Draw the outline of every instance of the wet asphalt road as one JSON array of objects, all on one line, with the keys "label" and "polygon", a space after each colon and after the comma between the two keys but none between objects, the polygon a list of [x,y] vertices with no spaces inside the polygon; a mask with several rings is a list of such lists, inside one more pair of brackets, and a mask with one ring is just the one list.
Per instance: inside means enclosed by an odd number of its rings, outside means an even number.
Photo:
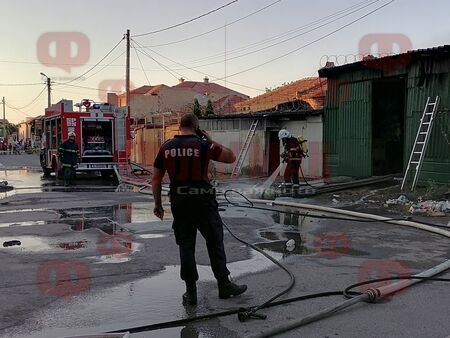
[{"label": "wet asphalt road", "polygon": [[[104,332],[182,318],[193,315],[258,304],[284,288],[288,281],[286,274],[264,258],[245,247],[226,233],[225,239],[230,271],[235,279],[250,286],[248,292],[234,299],[219,301],[203,240],[199,237],[197,252],[200,276],[198,308],[186,310],[180,303],[183,285],[178,276],[178,253],[171,230],[170,212],[165,221],[158,221],[151,213],[151,200],[148,195],[126,192],[116,193],[101,180],[88,178],[74,189],[47,189],[57,183],[43,178],[39,172],[8,171],[9,179],[19,187],[36,189],[19,189],[0,200],[0,241],[20,239],[22,246],[0,248],[0,289],[0,337],[59,337],[77,334]],[[341,289],[360,280],[382,274],[418,273],[450,258],[449,239],[415,230],[378,223],[344,222],[235,207],[223,206],[222,217],[238,235],[268,252],[286,264],[296,276],[296,285],[287,297]],[[450,333],[450,285],[436,282],[417,285],[379,304],[360,304],[327,319],[281,335],[288,337],[447,337]],[[175,328],[135,334],[131,337],[245,337],[307,315],[343,300],[339,296],[294,303],[263,310],[268,317],[265,321],[257,320],[240,323],[234,315]],[[62,276],[79,276],[81,280],[69,283]],[[295,240],[295,247],[286,247],[287,240]],[[450,279],[450,273],[442,275]]]}]

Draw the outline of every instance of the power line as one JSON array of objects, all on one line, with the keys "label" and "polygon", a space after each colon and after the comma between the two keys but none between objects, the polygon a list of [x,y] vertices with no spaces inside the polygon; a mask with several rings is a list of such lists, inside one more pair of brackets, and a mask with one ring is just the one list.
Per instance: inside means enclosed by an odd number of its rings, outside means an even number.
[{"label": "power line", "polygon": [[[246,69],[237,72],[226,76],[228,77],[226,78],[235,76],[255,69],[285,57],[307,47],[328,37],[346,28],[378,11],[396,1],[397,0],[392,0],[387,3],[383,5],[352,21],[312,41],[295,49],[269,60],[262,63]],[[221,80],[224,78],[220,78],[217,80]]]},{"label": "power line", "polygon": [[[161,44],[146,46],[147,47],[157,47],[171,45],[176,44],[194,39],[199,37],[204,36],[221,29],[225,27],[223,25],[207,31],[193,36],[178,40],[165,43]],[[227,24],[227,26],[229,26],[252,16],[282,1],[283,0],[278,0],[274,2],[255,11],[247,15],[237,19]]]},{"label": "power line", "polygon": [[[213,79],[219,79],[219,78],[209,74],[184,65],[178,62],[159,53],[148,48],[146,49],[148,49],[154,53],[165,59],[181,66],[186,69],[188,69],[198,73],[209,77]],[[258,88],[256,88],[238,83],[232,82],[227,80],[229,83],[246,88],[264,92],[265,90]],[[133,41],[136,45],[141,46],[139,43],[134,40]],[[146,55],[157,62],[154,58],[147,54]],[[188,78],[178,73],[176,73],[183,77]],[[144,53],[140,50],[137,50],[142,53]],[[167,66],[164,67],[168,68]]]},{"label": "power line", "polygon": [[[361,7],[346,13],[345,12],[349,10],[344,10],[344,14],[332,20],[315,27],[286,39],[279,41],[268,46],[263,47],[259,49],[242,54],[232,57],[228,57],[227,61],[233,60],[247,56],[267,49],[289,41],[319,29],[337,21],[352,14],[381,1],[382,0],[370,0],[371,2]],[[190,69],[195,68],[200,68],[212,65],[219,64],[223,62],[223,60],[213,62],[190,67]],[[223,53],[211,56],[211,58],[214,59],[219,57],[223,57]],[[194,63],[207,60],[209,58],[204,58],[193,62]],[[248,49],[250,47],[233,50],[235,51]],[[313,24],[308,24],[299,28],[305,28]],[[321,20],[314,21],[314,23],[323,21]],[[229,54],[234,52],[232,51],[226,53]],[[274,40],[272,37],[269,41]],[[257,45],[256,43],[251,45]],[[148,47],[143,47],[148,49]],[[299,30],[295,29],[294,31]],[[280,36],[284,36],[283,34]],[[156,53],[155,51],[152,52]]]},{"label": "power line", "polygon": [[145,36],[147,35],[159,33],[165,31],[181,26],[194,21],[211,14],[231,5],[234,3],[238,2],[240,0],[234,0],[230,2],[217,8],[205,13],[198,16],[182,22],[174,25],[168,26],[168,27],[145,33],[140,34],[132,35],[132,37],[136,37]]},{"label": "power line", "polygon": [[[40,65],[42,65],[42,63],[41,62],[21,61],[3,60],[0,60],[0,63],[20,64]],[[45,63],[46,66],[60,66],[64,65],[73,66],[92,66],[95,64],[67,63]],[[113,66],[126,66],[124,65],[110,65]],[[103,66],[103,64],[99,64],[99,66]]]},{"label": "power line", "polygon": [[52,92],[63,93],[65,93],[75,95],[82,95],[85,93],[77,92],[70,91],[58,89],[53,89]]},{"label": "power line", "polygon": [[[338,16],[341,14],[362,6],[370,2],[374,3],[374,0],[365,0],[361,2],[326,16],[306,24],[292,29],[268,38],[246,45],[228,51],[228,54],[233,54],[237,52],[247,50],[253,47],[255,47],[278,39],[313,26],[322,22],[324,22],[328,19]],[[187,61],[190,63],[197,63],[211,59],[215,59],[223,56],[223,53],[218,53],[212,55],[193,60]],[[143,48],[153,47],[151,46],[143,46]]]},{"label": "power line", "polygon": [[20,83],[4,84],[0,84],[0,86],[29,86],[38,85],[42,85],[42,82],[38,82],[40,83]]},{"label": "power line", "polygon": [[62,83],[55,82],[56,85],[63,85],[78,88],[88,89],[91,90],[103,91],[108,92],[123,93],[123,91],[111,90],[98,88],[90,87],[81,86],[72,84]]},{"label": "power line", "polygon": [[144,74],[145,78],[146,78],[149,85],[151,85],[147,75],[145,71],[141,60],[139,56],[139,54],[133,43],[133,45],[132,45],[135,51],[136,55],[141,67],[142,71]]},{"label": "power line", "polygon": [[124,39],[124,37],[122,37],[122,38],[112,49],[93,66],[89,69],[87,71],[71,80],[60,84],[68,84],[73,82],[81,78],[85,75],[91,71],[96,67],[112,53],[120,44]]},{"label": "power line", "polygon": [[[145,51],[139,50],[134,47],[136,51],[137,51],[146,56],[155,62],[162,68],[165,70],[176,79],[178,80],[179,79],[174,73],[178,74],[181,78],[182,77],[188,78],[184,76],[176,71],[172,70],[165,65],[160,62],[150,55]],[[137,44],[137,43],[134,39],[133,41]]]},{"label": "power line", "polygon": [[33,117],[29,115],[19,109],[14,107],[15,106],[11,106],[11,105],[6,103],[5,105],[9,108],[22,114],[23,116],[28,117]]},{"label": "power line", "polygon": [[[84,81],[96,75],[101,72],[106,68],[109,66],[112,66],[110,65],[121,57],[127,52],[125,51],[122,52],[122,53],[115,58],[110,62],[102,67],[101,69],[94,73],[84,78],[83,77],[83,82]],[[124,66],[126,65],[121,65]]]},{"label": "power line", "polygon": [[[30,106],[40,98],[46,89],[48,87],[44,86],[42,89],[34,99],[29,103],[21,107],[15,107],[15,109],[19,110],[24,109]],[[42,86],[42,83],[41,84]]]}]

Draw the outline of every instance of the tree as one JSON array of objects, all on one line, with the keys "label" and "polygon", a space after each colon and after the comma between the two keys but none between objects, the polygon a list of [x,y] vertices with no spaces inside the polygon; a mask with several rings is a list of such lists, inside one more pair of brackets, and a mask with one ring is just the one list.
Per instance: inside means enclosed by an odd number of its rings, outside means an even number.
[{"label": "tree", "polygon": [[202,115],[201,107],[200,106],[199,102],[197,98],[195,98],[194,101],[192,110],[193,114],[194,114],[198,117],[201,117]]},{"label": "tree", "polygon": [[3,137],[5,135],[2,133],[5,133],[4,128],[6,128],[6,135],[11,135],[13,133],[18,131],[18,129],[17,125],[10,123],[5,124],[7,125],[1,125],[0,128],[1,132],[0,133]]},{"label": "tree", "polygon": [[208,98],[207,105],[205,111],[205,115],[214,115],[214,109],[212,103],[213,102],[209,99]]}]

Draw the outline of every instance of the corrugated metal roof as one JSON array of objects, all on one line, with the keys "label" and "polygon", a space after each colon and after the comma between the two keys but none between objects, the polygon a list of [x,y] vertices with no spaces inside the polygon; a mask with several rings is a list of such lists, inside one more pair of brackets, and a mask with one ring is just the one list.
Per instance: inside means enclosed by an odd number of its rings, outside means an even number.
[{"label": "corrugated metal roof", "polygon": [[423,49],[412,50],[405,53],[381,57],[379,58],[367,56],[364,60],[356,62],[338,66],[321,68],[319,71],[319,76],[326,77],[332,74],[336,74],[348,71],[363,69],[370,67],[373,64],[381,64],[394,61],[399,59],[404,58],[414,57],[420,55],[427,55],[443,53],[450,53],[450,45],[443,45],[440,46]]}]

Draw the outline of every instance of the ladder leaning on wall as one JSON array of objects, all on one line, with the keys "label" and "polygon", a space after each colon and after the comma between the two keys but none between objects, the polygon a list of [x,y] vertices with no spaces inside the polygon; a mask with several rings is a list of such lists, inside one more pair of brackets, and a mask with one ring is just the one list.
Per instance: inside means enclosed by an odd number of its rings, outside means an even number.
[{"label": "ladder leaning on wall", "polygon": [[438,107],[440,101],[440,97],[436,95],[435,102],[430,102],[432,98],[428,97],[418,130],[414,143],[402,183],[401,188],[402,191],[407,181],[409,172],[414,170],[414,174],[411,186],[411,191],[414,190],[418,180],[420,172],[424,159],[430,137],[434,120]]},{"label": "ladder leaning on wall", "polygon": [[240,151],[238,156],[234,167],[231,174],[231,177],[235,177],[239,176],[243,164],[249,148],[257,127],[259,119],[255,119],[251,124],[245,140],[242,148]]}]

